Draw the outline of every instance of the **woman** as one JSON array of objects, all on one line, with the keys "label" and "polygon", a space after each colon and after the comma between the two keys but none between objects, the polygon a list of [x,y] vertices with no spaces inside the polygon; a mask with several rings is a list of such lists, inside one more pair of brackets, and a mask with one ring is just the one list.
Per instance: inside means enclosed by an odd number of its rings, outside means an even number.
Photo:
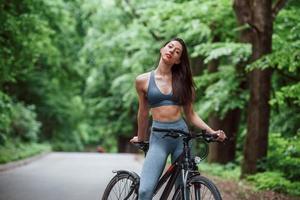
[{"label": "woman", "polygon": [[[153,120],[152,127],[180,129],[185,131],[189,131],[187,125],[181,116],[182,110],[187,120],[198,128],[206,130],[209,134],[217,134],[218,140],[223,141],[226,137],[225,133],[221,130],[215,131],[212,129],[194,112],[192,104],[195,97],[194,83],[192,77],[186,45],[182,39],[178,38],[174,38],[163,46],[160,50],[160,60],[157,68],[153,71],[139,75],[136,79],[136,88],[139,100],[138,121],[138,136],[134,137],[129,141],[133,143],[147,140],[148,116],[150,110]],[[139,195],[139,200],[151,200],[156,185],[164,169],[167,157],[170,153],[172,162],[183,152],[183,144],[181,138],[175,139],[167,137],[163,138],[164,133],[152,131],[150,138],[150,144],[148,152],[143,165],[140,182]]]}]

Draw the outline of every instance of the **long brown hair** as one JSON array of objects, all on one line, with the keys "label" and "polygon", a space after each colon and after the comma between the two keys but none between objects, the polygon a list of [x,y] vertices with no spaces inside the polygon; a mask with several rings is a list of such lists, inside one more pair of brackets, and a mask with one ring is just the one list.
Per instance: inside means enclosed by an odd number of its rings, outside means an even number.
[{"label": "long brown hair", "polygon": [[180,38],[174,38],[167,42],[164,46],[170,42],[171,41],[178,41],[182,46],[182,53],[180,59],[180,63],[178,64],[174,64],[171,69],[172,73],[172,87],[174,100],[175,100],[181,105],[187,105],[193,102],[195,98],[195,84],[192,77],[192,73],[191,71],[187,48],[185,42]]}]

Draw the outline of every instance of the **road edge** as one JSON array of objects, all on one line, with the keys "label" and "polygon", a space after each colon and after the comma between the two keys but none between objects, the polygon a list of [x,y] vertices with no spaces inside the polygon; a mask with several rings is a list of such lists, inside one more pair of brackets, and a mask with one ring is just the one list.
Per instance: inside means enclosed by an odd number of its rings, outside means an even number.
[{"label": "road edge", "polygon": [[3,164],[0,164],[0,172],[6,171],[19,167],[32,163],[32,162],[42,158],[49,154],[50,153],[52,152],[50,151],[46,151],[42,152],[33,156],[23,159]]}]

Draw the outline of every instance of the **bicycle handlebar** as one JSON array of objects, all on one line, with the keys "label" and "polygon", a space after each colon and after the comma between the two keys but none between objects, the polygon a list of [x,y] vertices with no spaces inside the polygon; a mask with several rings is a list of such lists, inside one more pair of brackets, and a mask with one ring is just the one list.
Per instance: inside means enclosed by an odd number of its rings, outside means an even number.
[{"label": "bicycle handlebar", "polygon": [[217,140],[218,136],[216,135],[214,135],[210,134],[203,130],[202,133],[192,133],[186,132],[182,130],[176,129],[166,129],[153,127],[152,130],[158,132],[167,132],[167,134],[163,137],[170,137],[174,138],[183,137],[188,139],[192,139],[199,138],[203,139],[207,142],[220,142]]},{"label": "bicycle handlebar", "polygon": [[134,145],[145,152],[147,152],[149,148],[149,141],[139,141],[141,142],[137,142],[131,143]]},{"label": "bicycle handlebar", "polygon": [[[218,136],[217,135],[213,135],[208,133],[204,130],[203,129],[201,133],[194,133],[186,132],[182,130],[176,129],[166,129],[153,127],[152,130],[158,132],[163,132],[168,133],[162,137],[169,137],[174,138],[183,137],[187,139],[188,140],[199,138],[203,139],[204,141],[208,143],[213,142],[219,142],[221,141],[217,140]],[[145,152],[148,150],[149,146],[149,141],[141,141],[139,142],[134,142],[133,145],[137,146],[137,147]]]}]

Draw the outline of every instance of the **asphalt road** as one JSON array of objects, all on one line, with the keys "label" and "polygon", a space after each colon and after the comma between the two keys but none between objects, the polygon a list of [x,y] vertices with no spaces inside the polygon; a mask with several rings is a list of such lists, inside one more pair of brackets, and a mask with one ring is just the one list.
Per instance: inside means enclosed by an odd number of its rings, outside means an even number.
[{"label": "asphalt road", "polygon": [[113,176],[112,170],[120,169],[124,169],[137,172],[139,175],[143,161],[143,156],[139,156],[131,154],[110,154],[88,153],[51,153],[27,165],[2,172],[0,172],[0,200],[100,200],[106,185]]}]

